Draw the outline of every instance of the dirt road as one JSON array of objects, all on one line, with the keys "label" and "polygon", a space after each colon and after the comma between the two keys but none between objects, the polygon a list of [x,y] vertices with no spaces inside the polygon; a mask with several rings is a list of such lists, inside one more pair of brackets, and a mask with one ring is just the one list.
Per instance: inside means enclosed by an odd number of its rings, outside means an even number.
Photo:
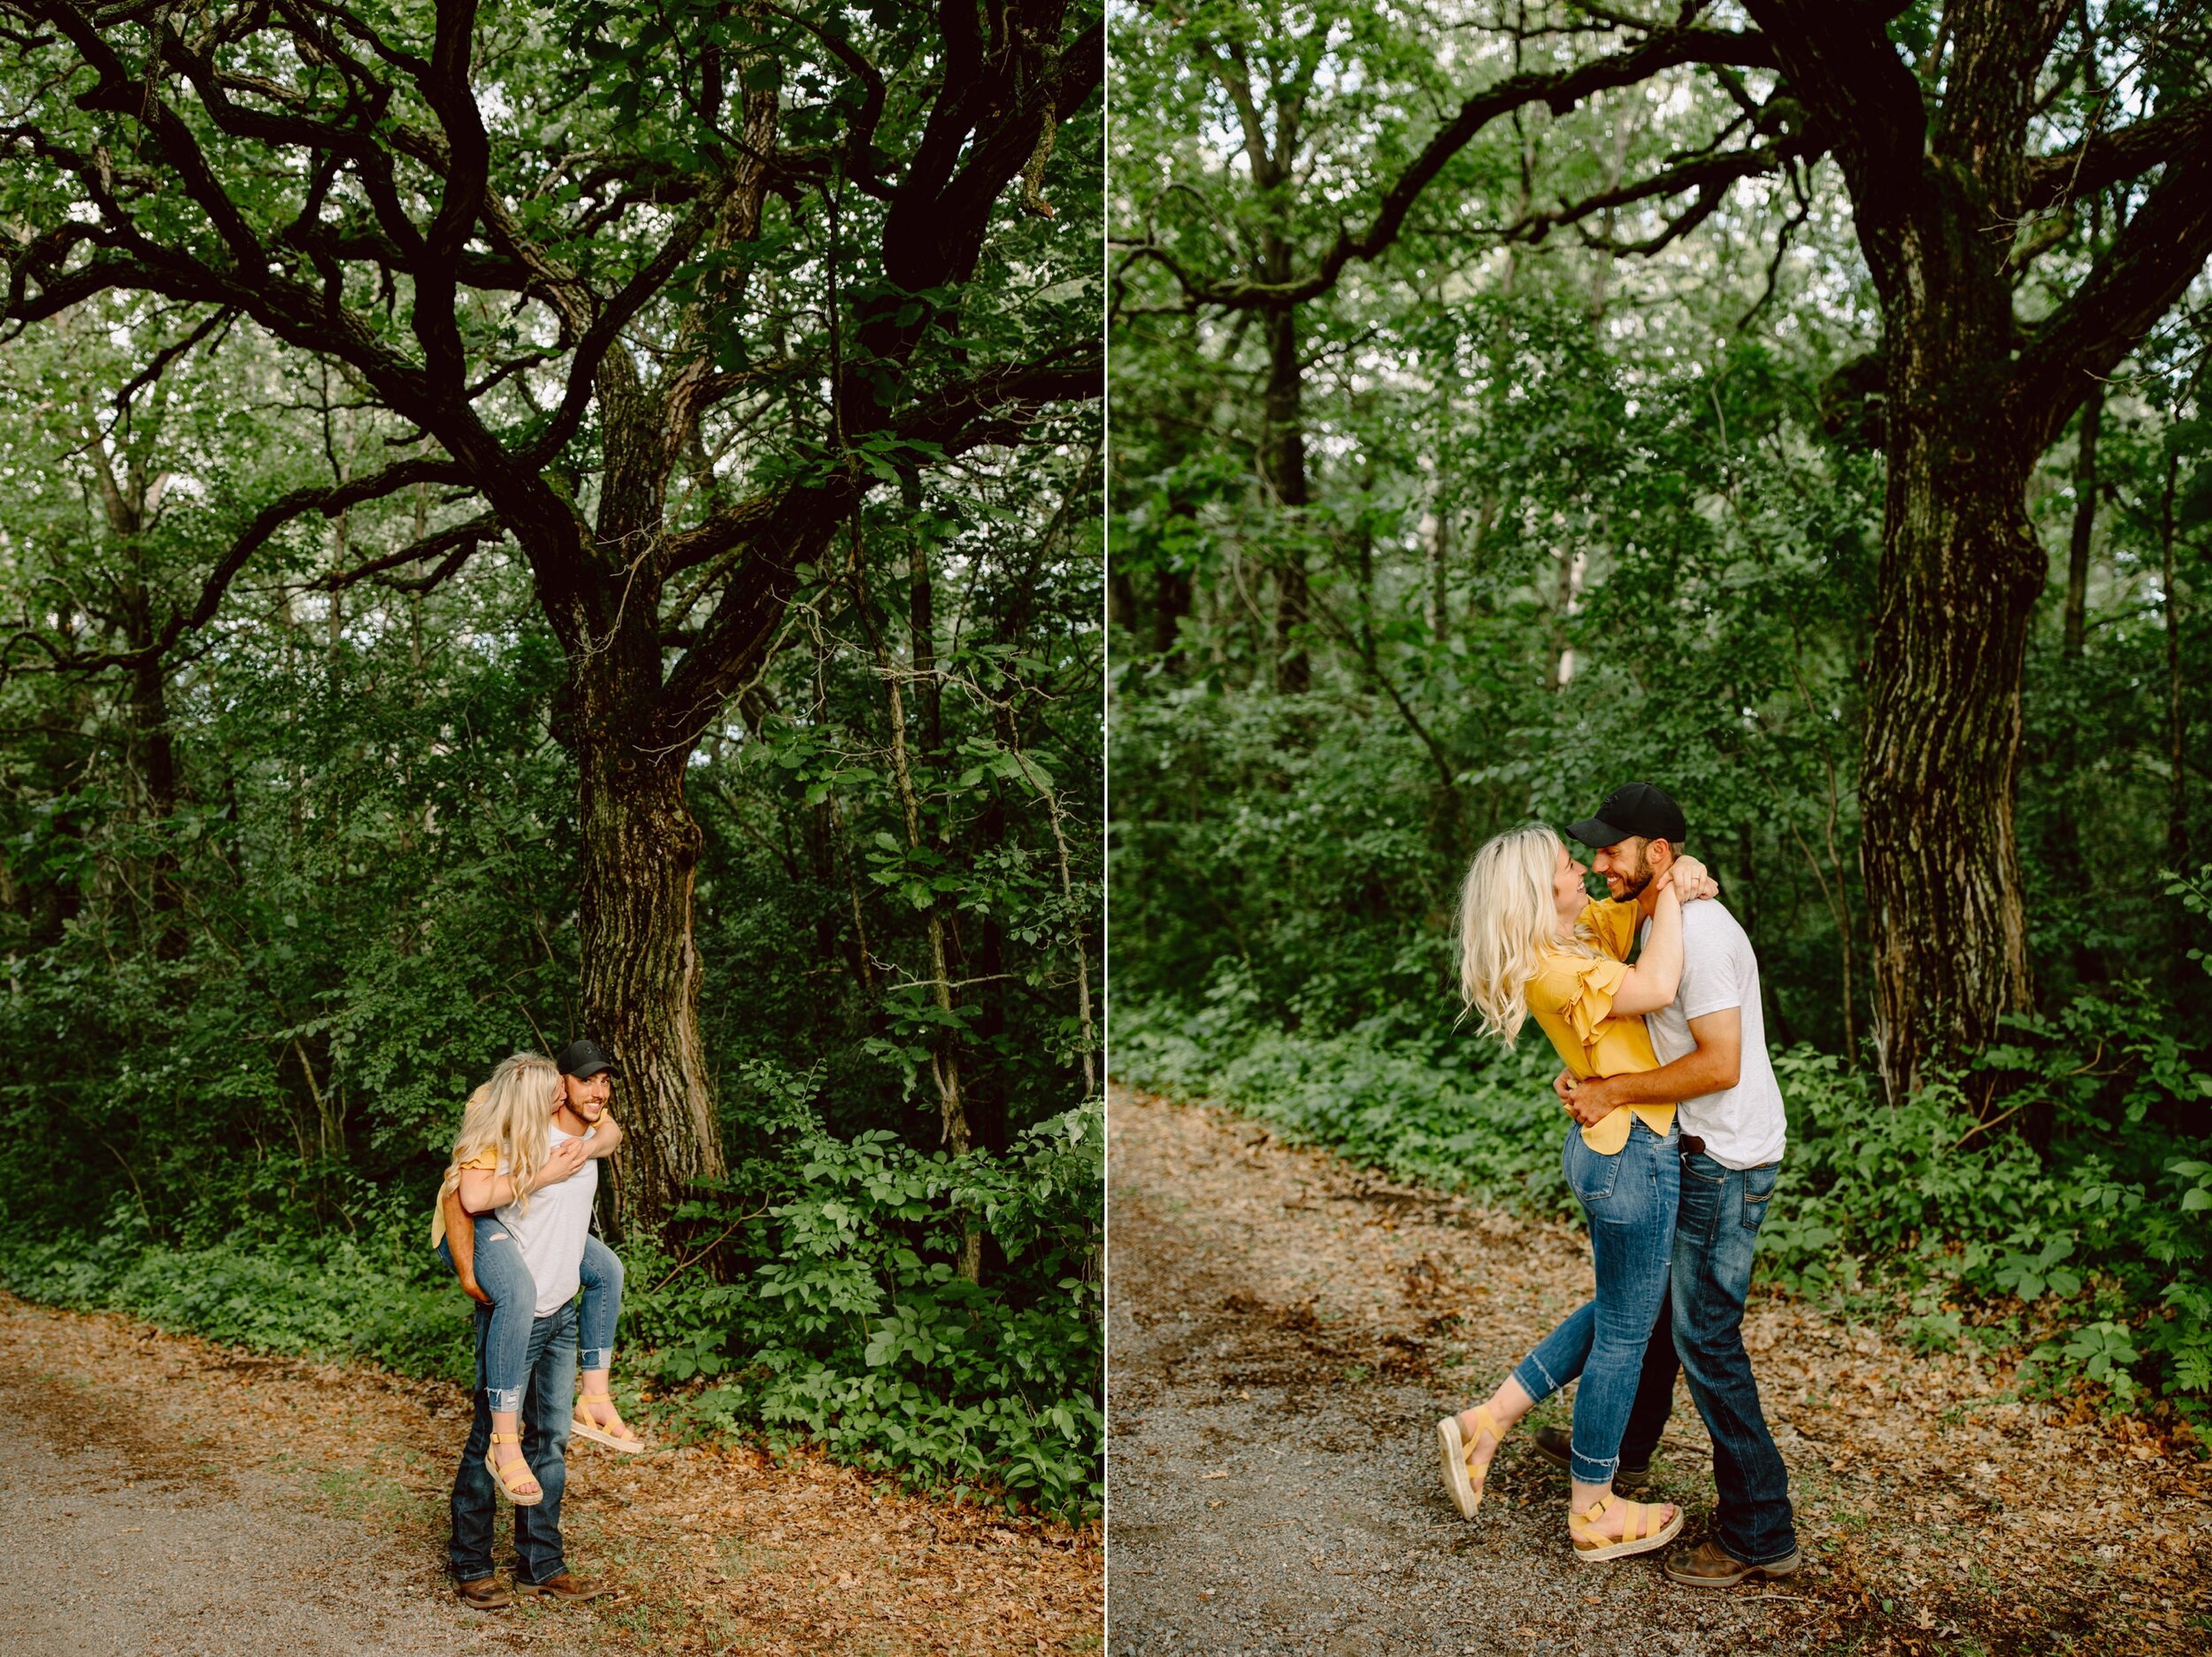
[{"label": "dirt road", "polygon": [[[2002,1653],[2205,1650],[2212,1640],[2212,1478],[2139,1435],[2092,1422],[2059,1426],[2005,1392],[2006,1377],[1968,1354],[1926,1359],[1755,1291],[1746,1331],[1777,1438],[1790,1465],[1807,1567],[1783,1584],[1717,1592],[1672,1587],[1649,1556],[1598,1568],[1576,1563],[1564,1534],[1565,1483],[1516,1436],[1501,1455],[1476,1522],[1460,1521],[1437,1482],[1429,1427],[1440,1412],[1484,1395],[1532,1343],[1591,1290],[1586,1242],[1569,1227],[1538,1225],[1371,1178],[1324,1154],[1279,1147],[1257,1124],[1119,1091],[1110,1106],[1110,1648],[1116,1657],[1214,1653],[1905,1652]],[[1690,1542],[1710,1515],[1709,1445],[1684,1392],[1658,1461],[1657,1495],[1687,1508]],[[1554,1399],[1529,1423],[1567,1419]]]},{"label": "dirt road", "polygon": [[529,1602],[492,1614],[470,1611],[451,1599],[443,1568],[447,1495],[469,1408],[461,1390],[357,1369],[250,1357],[108,1317],[58,1313],[0,1295],[0,1652],[10,1657],[447,1657],[517,1651],[597,1657],[634,1653],[714,1654],[1095,1653],[1100,1645],[1103,1571],[1097,1537],[924,1499],[813,1457],[777,1462],[749,1448],[672,1447],[632,1460],[588,1446],[572,1451],[563,1523],[573,1570],[615,1584],[621,1597],[575,1607]]}]

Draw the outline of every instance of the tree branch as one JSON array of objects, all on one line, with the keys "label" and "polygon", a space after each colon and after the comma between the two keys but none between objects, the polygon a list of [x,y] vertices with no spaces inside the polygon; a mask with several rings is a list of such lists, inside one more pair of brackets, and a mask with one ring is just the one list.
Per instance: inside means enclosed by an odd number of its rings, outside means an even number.
[{"label": "tree branch", "polygon": [[764,9],[808,32],[828,50],[864,88],[861,108],[848,121],[840,151],[846,176],[863,192],[882,202],[893,200],[893,191],[882,183],[870,152],[886,104],[887,88],[880,71],[845,39],[833,35],[816,22],[766,0],[763,0]]},{"label": "tree branch", "polygon": [[1160,263],[1178,281],[1189,303],[1235,308],[1282,309],[1313,298],[1333,288],[1348,263],[1375,259],[1395,241],[1412,207],[1445,165],[1489,124],[1530,104],[1540,103],[1560,116],[1598,92],[1636,84],[1670,68],[1694,64],[1718,64],[1741,67],[1771,67],[1777,60],[1766,41],[1760,35],[1701,27],[1665,27],[1627,51],[1602,57],[1567,71],[1516,74],[1469,98],[1392,184],[1366,228],[1356,234],[1343,229],[1313,272],[1288,281],[1206,281],[1192,276],[1164,249],[1148,242],[1133,246],[1131,255]]},{"label": "tree branch", "polygon": [[2039,328],[2017,361],[2006,397],[2039,452],[2055,440],[2094,379],[2109,375],[2197,278],[2212,255],[2212,147],[2200,145],[2172,161],[2141,207],[2068,300]]},{"label": "tree branch", "polygon": [[266,252],[234,202],[221,187],[191,130],[166,104],[152,95],[151,80],[134,73],[102,37],[93,19],[64,0],[40,0],[24,10],[53,24],[73,46],[85,64],[99,77],[96,84],[76,98],[81,108],[119,115],[144,127],[165,164],[173,170],[186,196],[208,217],[241,273],[250,279],[266,268]]},{"label": "tree branch", "polygon": [[[327,574],[305,584],[303,590],[335,592],[404,564],[457,552],[465,556],[481,543],[502,539],[507,532],[496,513],[488,512],[425,536],[395,552],[380,556],[348,571]],[[411,582],[385,582],[412,590],[428,590]],[[434,574],[434,579],[442,579],[447,571]]]},{"label": "tree branch", "polygon": [[442,128],[446,155],[444,189],[426,236],[417,276],[412,328],[422,347],[434,395],[459,400],[464,391],[465,357],[456,307],[459,258],[480,216],[489,177],[490,146],[469,80],[476,10],[474,0],[438,0],[430,72],[420,82]]},{"label": "tree branch", "polygon": [[2028,164],[2023,211],[2040,211],[2068,204],[2116,182],[2133,178],[2188,153],[2212,145],[2212,97],[2200,96],[2177,102],[2170,108],[2108,134],[2097,135],[2070,151],[2032,158]]},{"label": "tree branch", "polygon": [[[1778,173],[1793,160],[1815,158],[1819,153],[1818,145],[1799,135],[1769,146],[1733,150],[1691,161],[1632,184],[1595,195],[1559,209],[1530,213],[1502,231],[1501,240],[1540,242],[1555,227],[1575,224],[1595,214],[1652,199],[1675,196],[1694,189],[1712,203],[1695,212],[1698,219],[1711,212],[1731,184],[1741,179]],[[1590,237],[1590,244],[1618,252],[1655,252],[1653,244],[1619,244],[1601,237]],[[1691,219],[1666,235],[1669,241],[1696,220]]]},{"label": "tree branch", "polygon": [[[667,683],[655,741],[670,748],[688,745],[757,668],[771,646],[802,564],[818,563],[838,531],[879,480],[875,472],[848,459],[812,482],[737,504],[669,544],[667,568],[692,566],[744,545],[747,550]],[[935,394],[899,419],[893,428],[902,441],[938,445],[949,456],[989,442],[1012,442],[1045,403],[1102,395],[1103,358],[1080,348],[1033,362],[990,369]]]},{"label": "tree branch", "polygon": [[1768,41],[1793,94],[1813,115],[1846,174],[1863,242],[1908,215],[1919,195],[1928,124],[1921,86],[1886,33],[1886,14],[1903,9],[1893,4],[1837,4],[1835,0],[1744,0],[1747,10]]},{"label": "tree branch", "polygon": [[605,305],[577,343],[562,404],[548,427],[518,459],[521,465],[535,471],[557,456],[579,428],[592,397],[598,363],[626,325],[656,295],[710,228],[734,186],[726,179],[701,196],[679,228],[654,257]]},{"label": "tree branch", "polygon": [[902,415],[893,427],[902,441],[934,443],[950,449],[960,434],[981,419],[997,426],[1010,421],[1025,426],[1045,403],[1059,401],[1081,401],[1102,396],[1105,388],[1103,357],[1083,347],[1027,364],[1006,365],[986,371],[938,392]]},{"label": "tree branch", "polygon": [[230,584],[251,556],[288,523],[313,510],[331,518],[352,506],[381,497],[417,483],[465,481],[462,468],[449,461],[412,460],[330,488],[296,489],[265,506],[224,554],[204,581],[198,599],[189,611],[174,608],[151,643],[127,650],[83,654],[64,651],[39,634],[29,635],[53,658],[56,668],[81,672],[134,666],[162,658],[186,632],[200,628],[212,619]]},{"label": "tree branch", "polygon": [[132,398],[141,390],[159,379],[170,366],[220,328],[227,328],[238,314],[233,307],[217,307],[182,339],[157,350],[150,361],[120,388],[113,402],[119,422],[127,429]]}]

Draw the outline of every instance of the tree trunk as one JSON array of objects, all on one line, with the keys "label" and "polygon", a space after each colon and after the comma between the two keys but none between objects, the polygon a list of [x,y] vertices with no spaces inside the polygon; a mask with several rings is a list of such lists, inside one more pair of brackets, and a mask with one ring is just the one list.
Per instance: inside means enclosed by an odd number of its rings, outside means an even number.
[{"label": "tree trunk", "polygon": [[608,1050],[616,1065],[625,1141],[614,1162],[615,1212],[625,1232],[660,1224],[687,1196],[695,1181],[719,1177],[726,1170],[699,1027],[700,958],[694,940],[693,880],[703,837],[682,796],[685,754],[644,758],[623,735],[598,736],[587,728],[578,743],[582,878],[581,912],[584,1029],[578,1031]]},{"label": "tree trunk", "polygon": [[685,774],[694,743],[657,744],[657,712],[664,690],[658,618],[663,593],[655,547],[662,527],[667,478],[680,447],[668,404],[641,381],[632,359],[618,346],[598,366],[604,465],[595,533],[567,518],[545,523],[547,533],[580,537],[572,564],[581,575],[572,607],[549,609],[569,663],[573,722],[568,739],[578,766],[583,1028],[572,1032],[604,1047],[618,1070],[612,1104],[621,1113],[626,1139],[611,1165],[614,1223],[625,1235],[661,1227],[701,1179],[720,1177],[726,1163],[698,1017],[702,963],[695,943],[693,883],[703,838],[685,802]]},{"label": "tree trunk", "polygon": [[[918,528],[910,528],[908,536],[910,655],[918,711],[920,717],[920,750],[925,761],[933,763],[943,745],[941,685],[935,667],[933,584],[926,539]],[[910,471],[902,475],[902,501],[910,525],[918,522],[923,507],[918,476]],[[949,823],[940,826],[940,845],[949,844]]]},{"label": "tree trunk", "polygon": [[[2170,449],[2161,504],[2162,601],[2168,670],[2168,729],[2170,775],[2166,851],[2170,866],[2177,876],[2189,874],[2191,855],[2185,769],[2187,728],[2181,658],[2175,548],[2177,536],[2176,507],[2180,464],[2179,454]],[[2166,904],[2177,980],[2189,980],[2187,953],[2195,927],[2179,904]]]},{"label": "tree trunk", "polygon": [[1432,486],[1430,510],[1422,529],[1427,564],[1427,591],[1424,618],[1432,637],[1440,641],[1448,636],[1451,619],[1449,602],[1450,516],[1440,476]]},{"label": "tree trunk", "polygon": [[1551,607],[1551,649],[1543,686],[1546,694],[1556,694],[1571,683],[1576,666],[1570,624],[1578,610],[1586,554],[1581,549],[1563,545],[1555,550],[1555,587]]},{"label": "tree trunk", "polygon": [[[1948,305],[1930,304],[1918,326],[1892,325],[1888,338],[1891,423],[1885,537],[1861,773],[1862,865],[1874,939],[1875,1039],[1880,1076],[1891,1103],[1901,1103],[1925,1078],[1929,1063],[1954,1061],[1989,1044],[2004,1013],[2029,1009],[2032,989],[2014,808],[2021,740],[2021,690],[2030,621],[2047,567],[2024,508],[2033,446],[2002,430],[1987,392],[2005,360],[2009,298],[1997,284],[2000,311],[1970,285]],[[1940,293],[1940,272],[1924,271],[1931,296]]]},{"label": "tree trunk", "polygon": [[2020,31],[1987,10],[1961,15],[1955,50],[1959,69],[1932,128],[1922,108],[1924,93],[1901,67],[1863,94],[1865,147],[1843,156],[1858,234],[1883,310],[1887,483],[1861,765],[1862,863],[1874,976],[1873,1036],[1878,1073],[1890,1104],[1901,1104],[1938,1069],[1961,1063],[1994,1041],[2002,1016],[2031,1009],[2032,991],[2015,806],[2022,741],[2022,694],[2028,633],[2050,562],[2025,513],[2026,481],[2050,439],[2049,405],[2024,392],[2014,362],[2019,339],[2006,239],[1988,228],[2017,219],[2034,76],[2020,72]]},{"label": "tree trunk", "polygon": [[2021,693],[2028,625],[2049,561],[2030,532],[2023,499],[2030,471],[2099,379],[2110,375],[2197,279],[2212,248],[2212,164],[2200,141],[2176,144],[2122,234],[2051,314],[2032,324],[2015,315],[2016,236],[2034,202],[2031,145],[2047,59],[2068,9],[2013,4],[1946,8],[1941,83],[1916,79],[1875,13],[1857,8],[1744,0],[1792,90],[1832,142],[1882,315],[1888,484],[1861,774],[1862,858],[1875,952],[1875,1037],[1882,1081],[1894,1104],[1939,1065],[1964,1059],[1993,1040],[2004,1014],[2029,1007],[2032,994],[2014,805],[2021,740]]},{"label": "tree trunk", "polygon": [[[1270,370],[1264,401],[1266,428],[1265,465],[1277,505],[1295,512],[1309,504],[1295,309],[1286,306],[1269,317]],[[1303,694],[1310,686],[1310,659],[1298,635],[1307,618],[1309,592],[1301,522],[1285,525],[1286,544],[1279,550],[1275,619],[1276,689],[1286,694]]]},{"label": "tree trunk", "polygon": [[1156,594],[1153,617],[1155,653],[1165,658],[1171,669],[1180,666],[1179,636],[1181,618],[1190,613],[1193,599],[1193,579],[1188,572],[1162,570],[1156,574]]},{"label": "tree trunk", "polygon": [[847,961],[840,934],[841,895],[835,892],[836,860],[832,812],[826,797],[806,809],[803,820],[805,843],[815,904],[816,959],[826,967],[837,967]]},{"label": "tree trunk", "polygon": [[2077,462],[2074,475],[2076,501],[2070,532],[2067,584],[2063,610],[2062,654],[2067,664],[2078,663],[2085,654],[2086,593],[2096,509],[2097,469],[2096,459],[2105,395],[2105,382],[2098,380],[2090,390],[2082,410]]},{"label": "tree trunk", "polygon": [[166,705],[165,675],[158,663],[141,664],[134,670],[132,696],[134,734],[139,744],[141,770],[150,815],[163,820],[174,814],[178,794],[173,738]]},{"label": "tree trunk", "polygon": [[[126,755],[139,783],[145,821],[154,825],[157,848],[145,880],[150,908],[147,925],[157,956],[171,959],[181,951],[184,940],[171,917],[182,901],[178,886],[179,864],[167,825],[179,803],[179,780],[166,698],[166,663],[150,656],[135,663],[130,671]],[[120,607],[116,614],[125,645],[133,651],[148,650],[157,635],[154,559],[144,538],[148,523],[169,484],[169,473],[150,471],[142,455],[122,452],[120,472],[88,403],[83,426],[83,451],[90,459],[104,514],[124,572],[116,587]]]},{"label": "tree trunk", "polygon": [[[932,1076],[938,1091],[941,1118],[941,1139],[956,1158],[967,1155],[974,1142],[963,1090],[962,1059],[951,962],[953,947],[942,903],[933,900],[926,912],[926,926],[933,998],[943,1023],[929,1050]],[[918,793],[913,779],[908,724],[900,679],[911,674],[902,671],[871,628],[871,635],[887,693],[894,779],[902,802],[909,851],[918,851],[923,842]],[[959,1270],[964,1280],[979,1282],[983,1234],[972,1216],[964,1216],[964,1234]]]},{"label": "tree trunk", "polygon": [[[995,1154],[1003,1155],[1010,1142],[1005,1065],[994,1060],[1007,1032],[1007,942],[1004,921],[995,912],[987,910],[973,921],[976,946],[972,972],[979,984],[974,998],[979,1005],[974,1028],[979,1061],[969,1074],[964,1101],[969,1128],[975,1144]],[[979,813],[976,825],[976,862],[988,867],[1003,851],[1009,825],[1004,803],[995,792]]]},{"label": "tree trunk", "polygon": [[[2106,387],[2101,380],[2093,382],[2082,410],[2074,477],[2076,501],[2070,528],[2062,633],[2062,661],[2070,677],[2085,654],[2086,595],[2096,514],[2098,479],[2096,463]],[[2094,902],[2073,801],[2078,776],[2078,745],[2073,722],[2069,720],[2057,742],[2062,784],[2052,830],[2054,869],[2060,888],[2079,894],[2079,909],[2085,913]],[[2101,981],[2106,975],[2101,956],[2079,934],[2070,954],[2077,986]],[[2055,1123],[2050,1104],[2031,1106],[2025,1131],[2033,1144],[2047,1146]]]},{"label": "tree trunk", "polygon": [[[186,949],[186,933],[177,917],[183,901],[180,863],[176,851],[172,822],[179,804],[180,791],[173,737],[166,700],[166,666],[159,657],[148,656],[131,669],[130,735],[135,765],[143,787],[146,811],[157,843],[147,876],[153,953],[160,959],[177,959]],[[133,648],[142,648],[140,640],[132,639]]]},{"label": "tree trunk", "polygon": [[1112,625],[1133,634],[1138,627],[1138,602],[1134,580],[1125,569],[1116,569],[1110,572],[1108,588],[1109,619]]}]

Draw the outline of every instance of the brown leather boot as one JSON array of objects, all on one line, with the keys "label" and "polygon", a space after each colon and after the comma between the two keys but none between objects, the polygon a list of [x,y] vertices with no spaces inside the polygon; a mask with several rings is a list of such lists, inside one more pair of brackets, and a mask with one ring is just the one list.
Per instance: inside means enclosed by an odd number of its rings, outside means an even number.
[{"label": "brown leather boot", "polygon": [[511,1595],[495,1576],[455,1583],[456,1596],[465,1606],[481,1610],[502,1608],[511,1605]]},{"label": "brown leather boot", "polygon": [[518,1586],[525,1592],[565,1601],[583,1601],[611,1594],[613,1590],[603,1584],[589,1584],[577,1578],[566,1570],[541,1583],[518,1582]]},{"label": "brown leather boot", "polygon": [[1663,1569],[1669,1580],[1685,1585],[1717,1588],[1731,1587],[1743,1582],[1772,1580],[1793,1573],[1801,1564],[1801,1553],[1796,1548],[1781,1559],[1757,1565],[1748,1565],[1733,1558],[1710,1539],[1690,1550],[1678,1550],[1666,1557]]},{"label": "brown leather boot", "polygon": [[[1563,1469],[1571,1468],[1571,1435],[1560,1428],[1548,1425],[1536,1430],[1532,1442],[1538,1454],[1549,1463]],[[1649,1483],[1650,1469],[1648,1465],[1634,1467],[1623,1463],[1617,1468],[1614,1482],[1615,1490],[1628,1491],[1640,1488]]]}]

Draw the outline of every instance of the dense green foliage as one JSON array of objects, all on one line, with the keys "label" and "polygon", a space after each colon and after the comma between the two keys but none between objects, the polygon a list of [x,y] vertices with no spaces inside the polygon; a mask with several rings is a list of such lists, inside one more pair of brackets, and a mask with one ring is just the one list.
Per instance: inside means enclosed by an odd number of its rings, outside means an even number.
[{"label": "dense green foliage", "polygon": [[[2202,1166],[2212,1162],[2212,987],[2190,955],[2203,923],[2168,886],[2202,855],[2212,639],[2191,600],[2207,588],[2212,497],[2204,408],[2205,311],[2185,307],[2105,389],[2089,464],[2076,429],[2039,470],[2029,505],[2053,564],[2028,662],[2019,819],[2037,1012],[1978,1068],[1891,1108],[1873,1104],[1868,1080],[1872,954],[1859,865],[1857,779],[1886,470],[1850,372],[1878,333],[1839,182],[1829,166],[1740,187],[1698,233],[1628,259],[1554,234],[1532,245],[1486,232],[1716,142],[1737,111],[1710,81],[1688,74],[1494,125],[1453,158],[1389,249],[1295,307],[1296,403],[1270,395],[1269,312],[1191,305],[1148,256],[1118,264],[1110,494],[1115,1063],[1118,1074],[1217,1097],[1408,1176],[1559,1208],[1558,1122],[1539,1037],[1506,1062],[1455,1024],[1451,909],[1467,856],[1486,835],[1532,817],[1563,825],[1635,777],[1668,787],[1761,954],[1768,1034],[1785,1055],[1794,1140],[1771,1255],[1793,1281],[1909,1293],[1933,1339],[1971,1323],[2053,1341],[2046,1377],[2088,1376],[2122,1403],[2165,1397],[2202,1419],[2208,1392]],[[1452,96],[1584,51],[1571,32],[1510,43],[1384,9],[1348,33],[1296,6],[1205,9],[1187,27],[1133,13],[1117,38],[1111,234],[1217,279],[1258,271],[1271,236],[1294,271],[1313,269],[1341,222],[1356,227],[1434,127],[1439,73]],[[1653,234],[1659,206],[1626,203],[1585,226],[1621,244]],[[1255,178],[1253,122],[1292,162],[1273,181]],[[2054,257],[2077,273],[2086,247],[2061,239]]]},{"label": "dense green foliage", "polygon": [[[741,1239],[740,1255],[765,1262],[749,1277],[721,1285],[674,1262],[647,1264],[634,1327],[657,1346],[657,1369],[667,1380],[711,1379],[688,1407],[702,1421],[765,1425],[772,1441],[802,1435],[864,1467],[918,1469],[963,1492],[987,1488],[1061,1515],[1096,1514],[1104,1423],[1099,1397],[1102,1115],[1097,1102],[1026,1132],[1006,1157],[920,1152],[880,1129],[847,1139],[825,1132],[807,1104],[811,1078],[784,1082],[794,1116],[763,1156],[742,1164],[716,1201],[699,1204],[699,1217]],[[965,1216],[979,1216],[1007,1257],[1020,1293],[971,1284],[956,1270]]]},{"label": "dense green foliage", "polygon": [[[222,586],[219,560],[268,501],[372,475],[425,441],[351,371],[232,311],[108,292],[0,341],[0,593],[17,618],[0,679],[0,1039],[20,1058],[0,1087],[0,1282],[59,1303],[123,1308],[230,1342],[365,1357],[412,1371],[465,1377],[466,1302],[426,1246],[430,1204],[468,1093],[504,1054],[582,1036],[576,664],[548,621],[539,569],[496,530],[420,551],[475,510],[447,480],[286,520]],[[631,1283],[617,1385],[654,1385],[677,1421],[810,1439],[863,1464],[1076,1519],[1097,1513],[1102,1474],[1097,938],[1102,867],[1098,412],[1074,390],[972,411],[998,424],[987,441],[833,454],[822,393],[866,307],[883,308],[878,208],[859,190],[842,223],[821,199],[854,108],[841,57],[803,19],[694,9],[733,87],[784,87],[785,142],[807,146],[813,183],[773,194],[744,256],[703,243],[622,338],[634,362],[657,366],[705,307],[718,368],[736,389],[689,429],[667,519],[680,532],[799,479],[862,467],[877,487],[837,520],[833,556],[800,570],[766,659],[707,721],[683,778],[703,842],[690,889],[707,1068],[730,1173],[664,1229],[618,1237]],[[608,284],[668,242],[665,179],[721,142],[717,110],[684,105],[668,22],[585,6],[485,12],[476,61],[500,173],[522,219]],[[1056,219],[1003,192],[970,291],[914,302],[944,334],[902,394],[1026,353],[1094,357],[1100,127],[1096,99],[1062,121],[1047,173]],[[503,362],[482,406],[503,433],[543,429],[565,387],[572,333],[478,294],[462,303],[472,352]],[[832,33],[879,54],[890,87],[878,141],[911,148],[943,83],[929,13],[892,10]],[[747,575],[741,547],[671,583],[664,661],[700,650],[719,580]],[[597,402],[548,471],[583,518],[611,493]],[[288,223],[297,178],[225,144],[258,226]],[[380,292],[356,270],[360,329],[408,350],[409,283]],[[98,658],[138,651],[208,589],[221,602],[142,670]],[[22,165],[4,180],[25,213],[54,206],[66,171]],[[956,1062],[972,1147],[955,1154],[932,1067]],[[587,187],[545,169],[566,144],[618,152]],[[432,12],[403,5],[375,23],[411,41]]]}]

